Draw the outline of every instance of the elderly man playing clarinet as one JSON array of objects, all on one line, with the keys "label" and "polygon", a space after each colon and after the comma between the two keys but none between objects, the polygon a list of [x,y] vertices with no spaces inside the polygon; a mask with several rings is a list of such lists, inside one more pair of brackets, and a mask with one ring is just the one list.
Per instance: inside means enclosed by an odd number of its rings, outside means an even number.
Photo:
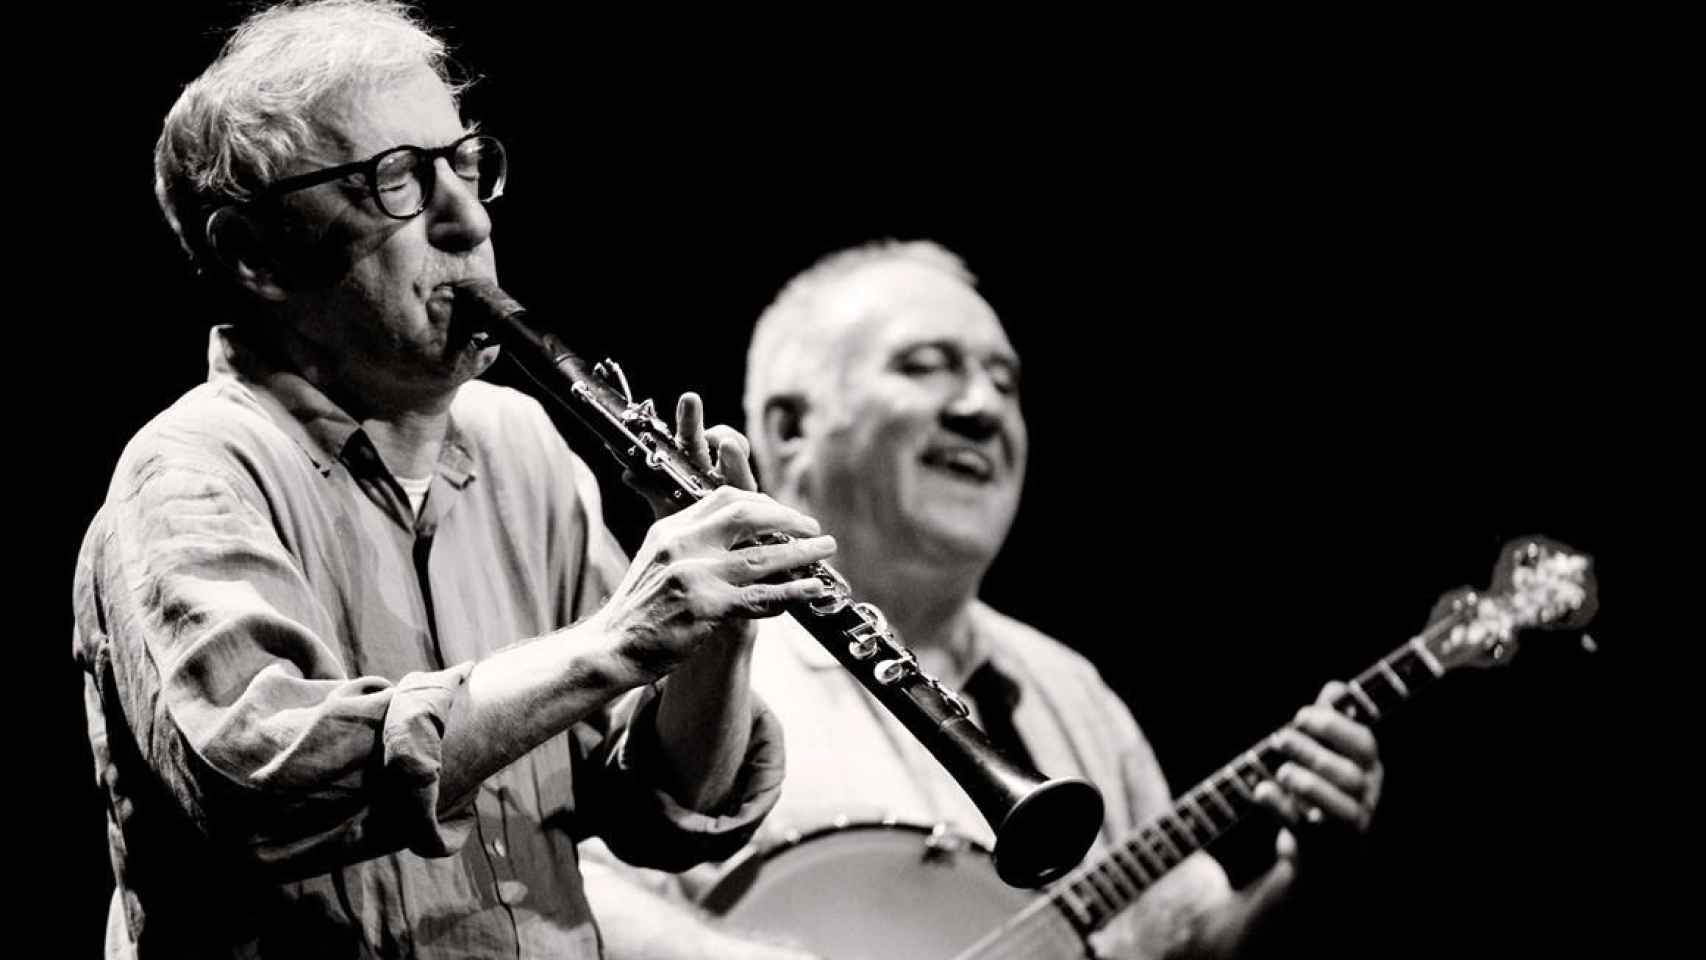
[{"label": "elderly man playing clarinet", "polygon": [[[126,447],[76,563],[74,655],[85,673],[87,714],[117,882],[108,922],[107,956],[154,958],[602,957],[602,936],[582,889],[575,844],[595,835],[626,860],[672,871],[735,852],[776,800],[783,759],[776,720],[748,689],[755,620],[822,593],[820,580],[783,575],[834,550],[809,517],[754,492],[743,439],[729,428],[704,428],[698,398],[681,398],[676,439],[733,484],[653,526],[630,563],[604,527],[596,482],[533,399],[474,380],[498,351],[451,334],[457,283],[497,275],[487,204],[503,190],[508,164],[501,141],[463,118],[444,45],[403,6],[382,0],[328,0],[268,8],[245,21],[167,114],[156,151],[157,193],[170,226],[223,305],[208,341],[208,378],[147,424]],[[793,542],[738,547],[774,530]]]}]

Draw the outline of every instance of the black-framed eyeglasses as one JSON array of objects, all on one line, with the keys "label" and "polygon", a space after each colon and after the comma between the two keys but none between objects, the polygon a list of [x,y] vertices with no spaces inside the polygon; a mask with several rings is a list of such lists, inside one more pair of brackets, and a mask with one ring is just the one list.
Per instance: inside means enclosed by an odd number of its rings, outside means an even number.
[{"label": "black-framed eyeglasses", "polygon": [[379,210],[393,218],[406,221],[420,213],[430,204],[437,178],[436,160],[445,157],[454,173],[470,185],[479,200],[486,203],[501,196],[507,173],[507,156],[500,141],[486,134],[471,133],[442,148],[427,148],[405,145],[389,148],[368,159],[292,176],[271,183],[245,202],[253,203],[360,173]]}]

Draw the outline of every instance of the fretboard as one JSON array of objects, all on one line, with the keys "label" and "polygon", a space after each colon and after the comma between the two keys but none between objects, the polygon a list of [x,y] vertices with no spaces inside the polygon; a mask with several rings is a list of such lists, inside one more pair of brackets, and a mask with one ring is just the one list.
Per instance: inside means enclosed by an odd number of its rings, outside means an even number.
[{"label": "fretboard", "polygon": [[[1053,885],[1047,899],[1084,935],[1094,932],[1126,908],[1165,873],[1225,833],[1256,806],[1253,794],[1256,785],[1273,777],[1284,758],[1278,747],[1278,730],[1178,798],[1173,808],[1135,831],[1097,861],[1079,868]],[[1358,675],[1332,706],[1353,719],[1372,725],[1445,672],[1418,636]]]}]

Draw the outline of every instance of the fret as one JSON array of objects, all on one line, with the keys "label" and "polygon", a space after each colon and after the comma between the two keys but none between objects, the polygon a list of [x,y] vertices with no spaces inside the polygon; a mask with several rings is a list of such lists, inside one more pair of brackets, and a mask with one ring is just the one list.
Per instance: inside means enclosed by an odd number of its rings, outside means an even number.
[{"label": "fret", "polygon": [[1262,741],[1251,751],[1247,752],[1246,757],[1252,757],[1263,774],[1264,779],[1273,780],[1280,766],[1288,760],[1288,756],[1280,746],[1285,731],[1275,731]]},{"label": "fret", "polygon": [[1159,875],[1159,872],[1151,873],[1149,868],[1137,853],[1125,845],[1114,847],[1111,853],[1111,859],[1120,865],[1125,874],[1136,884],[1140,892],[1152,884]]},{"label": "fret", "polygon": [[1425,664],[1429,672],[1436,678],[1444,675],[1446,671],[1444,667],[1428,647],[1423,637],[1417,636],[1407,642],[1406,649],[1411,652]]},{"label": "fret", "polygon": [[1174,859],[1175,864],[1180,861],[1197,847],[1193,838],[1180,825],[1177,816],[1170,813],[1162,816],[1158,820],[1163,831],[1174,844],[1179,853]]},{"label": "fret", "polygon": [[1096,866],[1086,871],[1085,878],[1098,895],[1098,906],[1105,907],[1105,912],[1113,913],[1126,898],[1110,874]]},{"label": "fret", "polygon": [[1385,680],[1391,684],[1402,698],[1409,699],[1410,693],[1408,687],[1391,667],[1387,660],[1383,659],[1375,665]]},{"label": "fret", "polygon": [[1402,680],[1412,695],[1424,687],[1439,676],[1420,653],[1414,648],[1406,646],[1387,658],[1388,665]]},{"label": "fret", "polygon": [[[1225,777],[1222,785],[1233,788],[1231,796],[1242,805],[1249,805],[1255,802],[1253,794],[1254,788],[1252,784],[1260,782],[1259,774],[1252,783],[1247,783],[1244,776],[1239,769],[1233,766],[1229,766],[1222,771]],[[1227,794],[1224,789],[1217,788],[1216,793],[1224,798]]]},{"label": "fret", "polygon": [[1117,914],[1135,901],[1149,886],[1148,881],[1127,872],[1125,865],[1116,855],[1105,860],[1097,867],[1091,869],[1100,869],[1112,883],[1115,895],[1109,898],[1112,912]]},{"label": "fret", "polygon": [[1140,832],[1129,838],[1123,845],[1152,875],[1158,877],[1167,870],[1168,865],[1164,857],[1158,856],[1145,840],[1144,833]]},{"label": "fret", "polygon": [[1382,713],[1387,712],[1401,703],[1406,699],[1402,693],[1377,666],[1366,671],[1357,678],[1356,683],[1368,697],[1376,703]]},{"label": "fret", "polygon": [[1335,707],[1352,719],[1364,722],[1368,722],[1380,719],[1381,711],[1363,690],[1358,681],[1354,680],[1348,684],[1349,698],[1341,698],[1341,702],[1335,704]]},{"label": "fret", "polygon": [[1195,848],[1200,842],[1199,835],[1202,831],[1186,802],[1186,797],[1181,797],[1176,800],[1172,809],[1168,812],[1168,816],[1174,823],[1183,837],[1186,845]]},{"label": "fret", "polygon": [[[1219,772],[1204,783],[1206,788],[1203,792],[1215,801],[1219,806],[1225,810],[1228,821],[1234,823],[1239,819],[1239,813],[1232,803],[1227,801],[1218,778],[1226,771]],[[1236,777],[1228,779],[1228,783],[1237,784]]]},{"label": "fret", "polygon": [[1164,868],[1169,868],[1184,858],[1153,823],[1144,827],[1141,836],[1147,849],[1158,857]]},{"label": "fret", "polygon": [[1103,876],[1114,892],[1109,900],[1116,910],[1135,899],[1142,890],[1121,867],[1116,859],[1106,859],[1091,869]]},{"label": "fret", "polygon": [[1252,786],[1252,792],[1255,783],[1273,779],[1273,772],[1263,760],[1263,754],[1270,753],[1273,749],[1274,735],[1271,735],[1255,748],[1246,752],[1242,758],[1254,770],[1258,776],[1255,781],[1245,780],[1246,784]]},{"label": "fret", "polygon": [[1256,788],[1261,782],[1270,779],[1270,775],[1256,758],[1253,751],[1247,751],[1234,769],[1239,785],[1247,796],[1253,801]]},{"label": "fret", "polygon": [[1079,877],[1071,886],[1082,902],[1091,923],[1099,927],[1111,912],[1111,905],[1107,903],[1103,892],[1095,883],[1092,875],[1088,873]]},{"label": "fret", "polygon": [[1201,824],[1206,837],[1205,842],[1212,841],[1230,823],[1223,825],[1212,815],[1210,805],[1203,802],[1198,795],[1200,788],[1185,793],[1179,801],[1180,808],[1193,811],[1193,820]]},{"label": "fret", "polygon": [[1076,880],[1059,885],[1052,899],[1065,906],[1069,917],[1080,930],[1093,930],[1091,913],[1076,890]]}]

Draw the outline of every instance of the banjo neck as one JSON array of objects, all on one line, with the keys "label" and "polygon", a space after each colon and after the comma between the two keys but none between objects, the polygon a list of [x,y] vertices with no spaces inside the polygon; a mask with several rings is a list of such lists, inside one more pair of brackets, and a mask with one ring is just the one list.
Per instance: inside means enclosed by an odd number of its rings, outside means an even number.
[{"label": "banjo neck", "polygon": [[[958,956],[954,960],[999,960],[1035,956],[1033,944],[1045,935],[1053,942],[1067,925],[1080,940],[1100,929],[1125,910],[1170,870],[1226,833],[1257,807],[1253,791],[1260,782],[1272,779],[1283,759],[1278,744],[1282,731],[1275,731],[1178,798],[1174,807],[1128,835],[1109,850],[1068,874],[1009,922]],[[1445,672],[1416,637],[1360,674],[1332,706],[1361,723],[1379,720]]]},{"label": "banjo neck", "polygon": [[[1174,867],[1221,836],[1256,808],[1254,789],[1281,764],[1278,733],[1270,735],[1177,799],[1172,808],[1058,880],[1039,896],[1005,883],[980,845],[955,842],[952,835],[888,822],[859,825],[837,823],[769,850],[750,848],[731,862],[700,903],[730,928],[780,935],[823,956],[850,958],[907,957],[965,960],[1083,960],[1087,938],[1123,912]],[[1508,547],[1486,596],[1465,589],[1448,596],[1447,613],[1353,679],[1331,705],[1360,722],[1375,723],[1456,667],[1498,665],[1511,659],[1521,629],[1584,626],[1597,604],[1588,558],[1540,541],[1519,541]]]},{"label": "banjo neck", "polygon": [[[1065,926],[1075,932],[1079,943],[1120,914],[1171,869],[1224,834],[1257,807],[1253,791],[1263,780],[1271,780],[1284,758],[1278,746],[1284,729],[1275,731],[1180,797],[1173,807],[1117,843],[1110,851],[1076,868],[1018,914],[956,956],[953,960],[1008,960],[1040,957],[1037,944],[1058,942]],[[1465,590],[1455,597],[1448,613],[1358,675],[1331,705],[1358,723],[1373,724],[1454,668],[1502,663],[1511,658],[1518,629],[1581,625],[1597,606],[1587,558],[1536,539],[1511,543],[1493,579],[1502,589],[1484,596]]]}]

